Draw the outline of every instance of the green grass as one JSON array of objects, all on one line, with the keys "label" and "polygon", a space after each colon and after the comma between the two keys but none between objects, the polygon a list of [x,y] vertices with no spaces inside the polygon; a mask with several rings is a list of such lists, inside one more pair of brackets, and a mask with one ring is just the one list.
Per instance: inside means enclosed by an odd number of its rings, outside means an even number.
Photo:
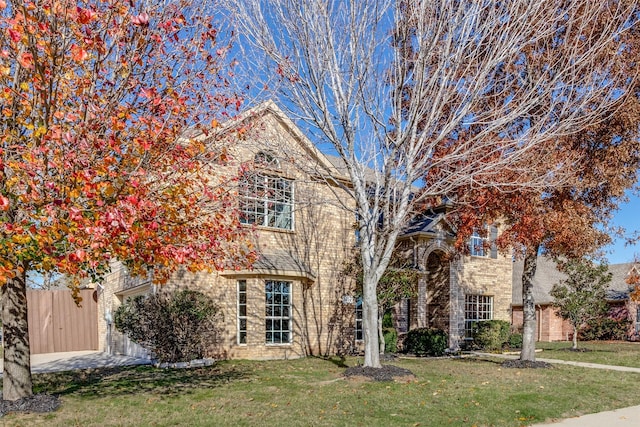
[{"label": "green grass", "polygon": [[343,366],[357,363],[356,358],[348,360],[307,358],[302,360],[261,362],[245,361],[224,361],[213,367],[187,370],[161,370],[150,367],[139,367],[34,375],[35,391],[60,394],[62,401],[61,409],[51,414],[10,414],[1,419],[6,426],[215,426],[512,426],[517,426],[605,410],[640,404],[637,388],[640,375],[560,365],[552,369],[523,370],[502,368],[497,362],[468,359],[402,359],[393,363],[415,372],[416,380],[406,382],[372,382],[342,379]]},{"label": "green grass", "polygon": [[615,342],[592,341],[588,342],[579,342],[577,347],[588,351],[570,351],[572,342],[537,343],[536,348],[544,350],[536,354],[538,358],[555,359],[623,366],[634,367],[640,368],[640,343],[622,342]]}]

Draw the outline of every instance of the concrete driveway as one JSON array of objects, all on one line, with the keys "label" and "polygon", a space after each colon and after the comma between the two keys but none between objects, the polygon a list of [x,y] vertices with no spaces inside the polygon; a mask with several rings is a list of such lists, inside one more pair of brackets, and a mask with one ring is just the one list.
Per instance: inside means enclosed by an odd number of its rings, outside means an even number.
[{"label": "concrete driveway", "polygon": [[[126,366],[151,364],[150,360],[128,356],[113,355],[97,351],[77,351],[73,352],[66,352],[39,354],[31,355],[31,367],[32,373],[57,372],[79,369],[83,369],[103,367]],[[0,357],[0,373],[3,372],[3,362]]]}]

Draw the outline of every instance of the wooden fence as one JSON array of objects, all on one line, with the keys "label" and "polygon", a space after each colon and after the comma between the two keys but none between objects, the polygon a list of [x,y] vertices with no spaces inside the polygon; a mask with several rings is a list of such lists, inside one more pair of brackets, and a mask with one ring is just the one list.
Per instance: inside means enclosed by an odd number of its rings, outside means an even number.
[{"label": "wooden fence", "polygon": [[58,352],[88,350],[98,350],[97,313],[97,304],[93,297],[93,289],[84,289],[79,292],[82,298],[81,307],[76,305],[69,290],[27,290],[29,334],[31,354]]}]

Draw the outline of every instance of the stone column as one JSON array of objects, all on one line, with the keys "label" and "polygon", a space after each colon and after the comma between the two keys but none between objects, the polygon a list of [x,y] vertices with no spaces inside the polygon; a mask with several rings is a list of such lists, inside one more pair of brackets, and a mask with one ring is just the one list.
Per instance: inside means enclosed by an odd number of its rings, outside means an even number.
[{"label": "stone column", "polygon": [[455,351],[460,350],[460,345],[464,337],[464,310],[465,298],[464,291],[459,280],[462,276],[462,262],[459,256],[451,261],[450,268],[450,307],[449,346],[450,350]]}]

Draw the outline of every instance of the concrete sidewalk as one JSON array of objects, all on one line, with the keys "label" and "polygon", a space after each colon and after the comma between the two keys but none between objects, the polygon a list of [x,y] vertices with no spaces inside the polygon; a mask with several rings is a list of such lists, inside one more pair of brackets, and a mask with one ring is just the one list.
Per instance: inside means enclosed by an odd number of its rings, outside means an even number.
[{"label": "concrete sidewalk", "polygon": [[[542,424],[535,424],[530,427],[548,427],[552,426],[559,427],[623,427],[640,426],[640,406],[634,406],[615,410],[585,415]],[[541,358],[536,357],[536,360],[552,364],[562,364],[594,369],[602,369],[607,370],[640,373],[640,368],[629,367],[570,361]],[[475,353],[475,355],[485,357],[497,357],[507,359],[516,359],[520,356],[514,355],[504,355],[488,353]]]},{"label": "concrete sidewalk", "polygon": [[[58,372],[62,371],[103,367],[109,367],[152,364],[150,360],[127,356],[113,355],[102,352],[94,351],[77,351],[73,352],[66,352],[39,354],[31,355],[31,368],[32,373]],[[0,377],[3,370],[3,365],[2,358],[0,358]]]},{"label": "concrete sidewalk", "polygon": [[[540,358],[536,356],[535,360],[552,364],[562,364],[582,367],[596,369],[612,370],[614,371],[631,372],[640,373],[640,368],[600,364],[583,362],[570,361],[555,359]],[[498,354],[490,353],[474,352],[473,355],[484,357],[488,357],[508,359],[514,360],[519,358],[519,355],[507,354]],[[639,422],[638,426],[640,426]]]},{"label": "concrete sidewalk", "polygon": [[634,407],[623,408],[615,410],[585,415],[544,424],[534,424],[531,427],[616,427],[635,427],[640,426],[640,406],[632,406]]}]

